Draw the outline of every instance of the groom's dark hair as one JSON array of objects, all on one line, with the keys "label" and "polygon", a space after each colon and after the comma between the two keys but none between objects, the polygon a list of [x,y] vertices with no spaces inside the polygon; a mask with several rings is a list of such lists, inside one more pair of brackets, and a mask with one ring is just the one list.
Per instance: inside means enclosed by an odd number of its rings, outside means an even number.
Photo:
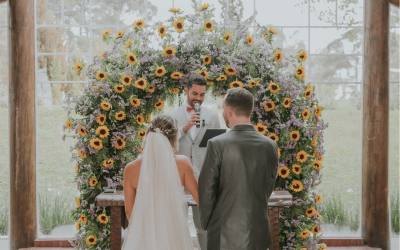
[{"label": "groom's dark hair", "polygon": [[186,86],[189,90],[191,89],[193,84],[202,85],[200,86],[205,86],[207,85],[207,81],[205,80],[204,76],[200,75],[196,73],[195,73],[191,75],[188,80]]},{"label": "groom's dark hair", "polygon": [[225,104],[231,108],[235,114],[237,116],[241,116],[250,117],[253,111],[254,104],[254,100],[253,96],[248,90],[241,88],[232,88],[234,89],[229,89],[225,98]]}]

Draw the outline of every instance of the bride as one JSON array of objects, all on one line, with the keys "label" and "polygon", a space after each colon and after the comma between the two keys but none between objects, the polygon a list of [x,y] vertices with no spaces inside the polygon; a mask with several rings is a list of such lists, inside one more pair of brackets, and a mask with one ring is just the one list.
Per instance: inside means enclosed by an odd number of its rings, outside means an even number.
[{"label": "bride", "polygon": [[175,155],[179,148],[178,144],[180,136],[177,121],[168,115],[158,115],[151,122],[146,131],[146,138],[143,144],[142,157],[128,164],[125,169],[124,178],[125,211],[129,221],[129,225],[122,249],[127,250],[139,249],[144,250],[186,250],[193,249],[189,228],[187,222],[187,204],[184,198],[183,186],[185,186],[192,195],[198,205],[198,185],[190,161],[184,156]]}]

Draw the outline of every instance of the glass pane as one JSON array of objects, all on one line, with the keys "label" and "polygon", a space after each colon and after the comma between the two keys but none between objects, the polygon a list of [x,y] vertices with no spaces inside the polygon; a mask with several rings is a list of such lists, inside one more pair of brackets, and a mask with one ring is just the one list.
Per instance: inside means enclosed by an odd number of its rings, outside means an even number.
[{"label": "glass pane", "polygon": [[313,26],[332,26],[336,25],[336,1],[328,0],[311,0],[310,7],[310,25]]},{"label": "glass pane", "polygon": [[37,28],[37,52],[40,53],[90,53],[90,41],[89,36],[90,28],[86,27],[59,28],[50,27],[46,28]]},{"label": "glass pane", "polygon": [[103,0],[93,0],[93,17],[92,24],[111,25],[132,25],[135,20],[142,19],[146,19],[146,15],[145,0],[129,1],[117,0],[113,1]]},{"label": "glass pane", "polygon": [[85,25],[90,24],[90,7],[91,9],[90,1],[72,0],[68,0],[66,1],[64,0],[64,24],[71,25],[76,24]]},{"label": "glass pane", "polygon": [[337,1],[337,23],[338,25],[349,26],[362,26],[363,24],[363,4],[364,0],[355,0],[353,1]]},{"label": "glass pane", "polygon": [[310,41],[311,53],[316,54],[362,54],[363,33],[362,29],[333,28],[332,28],[310,28]]},{"label": "glass pane", "polygon": [[0,249],[8,249],[8,241],[4,240],[1,240],[1,236],[7,236],[9,228],[8,229],[9,215],[9,124],[8,101],[8,84],[0,84],[0,118],[2,122],[0,124],[0,134],[5,135],[0,137],[0,175],[6,178],[0,178]]},{"label": "glass pane", "polygon": [[391,4],[390,5],[390,25],[391,27],[396,26],[394,27],[399,27],[400,17],[400,11],[399,7],[395,6]]},{"label": "glass pane", "polygon": [[[78,62],[83,61],[86,65],[90,61],[89,56],[79,55],[50,55],[46,56],[38,56],[37,67],[37,71],[36,76],[37,82],[48,81],[86,81],[86,75],[82,73],[78,77],[76,74],[75,66]],[[82,69],[85,70],[85,68]]]},{"label": "glass pane", "polygon": [[230,10],[234,9],[240,13],[241,15],[241,20],[245,22],[246,25],[252,25],[254,22],[254,0],[243,1],[239,0],[240,1],[229,0],[229,8]]},{"label": "glass pane", "polygon": [[[116,32],[120,29],[114,28],[109,28],[105,27],[103,28],[96,28],[92,30],[92,57],[95,56],[99,56],[102,52],[111,50],[113,45],[112,43],[106,44],[103,40],[102,31],[110,29],[110,35],[114,37],[116,37]],[[126,33],[127,32],[132,29],[130,28],[125,28],[123,29]]]},{"label": "glass pane", "polygon": [[5,25],[7,25],[7,2],[2,2],[4,3],[0,3],[0,26]]},{"label": "glass pane", "polygon": [[179,8],[184,11],[185,16],[186,15],[189,14],[194,14],[198,12],[197,8],[201,6],[201,1],[191,0],[173,0],[174,4],[174,8]]},{"label": "glass pane", "polygon": [[323,175],[322,182],[316,189],[317,193],[323,194],[322,208],[321,215],[323,216],[322,223],[322,227],[324,231],[324,236],[360,236],[360,220],[361,170],[361,121],[362,117],[361,106],[362,95],[361,84],[315,84],[315,90],[317,97],[321,101],[317,104],[325,108],[322,112],[322,117],[329,126],[324,133],[324,148],[325,152],[323,162],[323,167],[322,171]]},{"label": "glass pane", "polygon": [[287,56],[296,56],[299,51],[303,49],[307,51],[308,53],[308,28],[283,28],[282,30],[283,42],[283,51],[286,57]]},{"label": "glass pane", "polygon": [[36,0],[36,12],[37,24],[41,25],[45,24],[52,25],[57,24],[61,24],[61,0]]},{"label": "glass pane", "polygon": [[390,67],[390,81],[400,82],[398,81],[400,81],[399,72],[400,74],[399,55],[399,48],[400,44],[399,39],[400,31],[399,33],[399,28],[391,28],[390,31],[390,36],[389,45],[390,45],[389,49]]},{"label": "glass pane", "polygon": [[314,82],[360,82],[362,75],[362,56],[341,56],[337,55],[327,56],[309,56],[311,70],[310,75],[310,79]]},{"label": "glass pane", "polygon": [[8,43],[7,28],[0,28],[0,81],[8,81],[8,70],[9,66],[8,61]]},{"label": "glass pane", "polygon": [[262,25],[290,26],[308,26],[308,1],[290,0],[281,1],[269,0],[255,0],[255,6],[257,15],[256,16],[256,21]]},{"label": "glass pane", "polygon": [[171,9],[173,6],[173,1],[171,0],[148,0],[147,2],[148,16],[149,23],[152,23],[160,21],[164,22],[168,19],[174,14],[168,11]]}]

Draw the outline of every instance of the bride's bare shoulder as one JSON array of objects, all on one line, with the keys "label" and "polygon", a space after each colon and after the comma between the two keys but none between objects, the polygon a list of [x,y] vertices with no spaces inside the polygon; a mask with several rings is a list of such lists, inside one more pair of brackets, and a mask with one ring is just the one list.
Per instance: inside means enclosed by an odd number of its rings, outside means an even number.
[{"label": "bride's bare shoulder", "polygon": [[139,158],[127,164],[125,168],[125,172],[134,172],[140,170],[140,168],[142,160],[143,159]]},{"label": "bride's bare shoulder", "polygon": [[175,159],[178,166],[179,167],[184,167],[191,166],[191,164],[189,160],[186,156],[182,155],[175,155]]}]

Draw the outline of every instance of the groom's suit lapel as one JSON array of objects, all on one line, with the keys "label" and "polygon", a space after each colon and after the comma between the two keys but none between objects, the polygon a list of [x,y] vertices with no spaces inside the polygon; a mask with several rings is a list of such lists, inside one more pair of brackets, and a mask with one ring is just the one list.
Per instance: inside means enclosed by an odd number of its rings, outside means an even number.
[{"label": "groom's suit lapel", "polygon": [[[185,109],[185,106],[183,105],[181,106],[180,106],[178,110],[179,116],[181,120],[182,125],[180,126],[184,126],[187,122],[188,120],[187,116],[187,113]],[[191,135],[190,131],[187,131],[187,133],[189,137],[193,142],[194,140],[191,136]]]}]

